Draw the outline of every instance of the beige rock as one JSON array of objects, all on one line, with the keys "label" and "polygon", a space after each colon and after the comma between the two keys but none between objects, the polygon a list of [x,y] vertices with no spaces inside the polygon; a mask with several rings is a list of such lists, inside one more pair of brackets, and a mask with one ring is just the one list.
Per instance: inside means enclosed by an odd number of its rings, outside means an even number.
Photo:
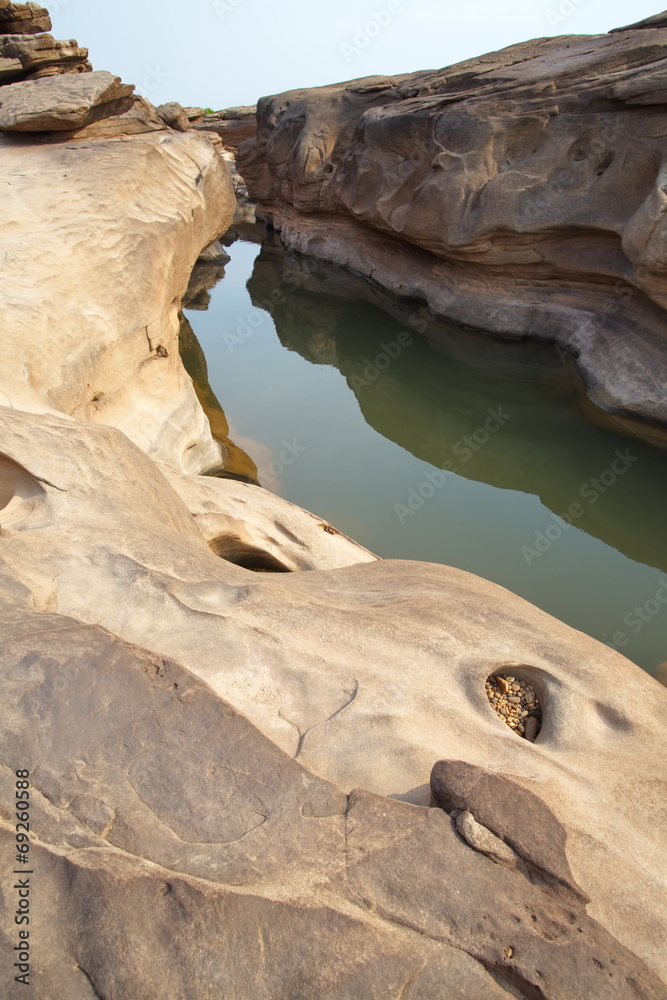
[{"label": "beige rock", "polygon": [[251,194],[291,248],[347,266],[406,298],[426,301],[432,313],[503,336],[529,336],[556,341],[575,354],[591,400],[603,410],[655,424],[667,424],[666,276],[663,135],[667,125],[662,64],[667,28],[609,34],[538,39],[444,69],[390,78],[376,77],[265,98],[258,103],[258,136],[239,147],[239,167]]},{"label": "beige rock", "polygon": [[119,77],[103,71],[78,75],[59,75],[14,83],[0,89],[0,130],[34,132],[83,128],[96,119],[127,111],[134,102],[133,93],[134,87],[122,84]]},{"label": "beige rock", "polygon": [[186,477],[172,473],[163,466],[166,477],[191,512],[205,540],[216,554],[229,561],[250,569],[263,569],[274,572],[335,569],[355,564],[376,561],[377,557],[318,517],[258,486],[234,480],[205,477]]},{"label": "beige rock", "polygon": [[158,131],[145,135],[26,147],[7,136],[0,144],[0,172],[11,181],[2,209],[4,263],[0,276],[3,305],[3,349],[0,359],[0,400],[21,410],[67,414],[72,418],[117,425],[150,454],[180,470],[196,474],[222,464],[221,448],[215,441],[178,354],[179,305],[199,251],[227,228],[236,205],[227,168],[213,146],[198,135]]},{"label": "beige rock", "polygon": [[[377,560],[308,515],[256,489],[195,476],[223,457],[178,354],[179,306],[196,256],[227,226],[233,207],[232,183],[216,149],[199,135],[160,132],[45,144],[5,135],[0,142],[0,164],[11,184],[2,211],[3,352],[0,356],[0,634],[4,699],[0,746],[3,817],[15,801],[13,771],[30,761],[36,835],[31,846],[41,878],[34,925],[42,947],[36,981],[42,996],[114,996],[153,1000],[156,982],[165,996],[248,995],[275,1000],[401,996],[406,1000],[499,1000],[509,994],[568,1000],[578,993],[607,1000],[664,1000],[666,909],[660,873],[665,851],[664,742],[667,692],[623,657],[491,583],[444,566]],[[488,704],[484,682],[498,670],[534,686],[545,712],[536,744],[517,739]],[[457,836],[448,815],[427,805],[432,764],[445,758],[447,789],[490,835],[462,822],[471,838],[494,848],[486,856]],[[303,572],[255,573],[229,560],[242,524],[242,543]],[[516,871],[489,859],[505,853],[490,834],[516,852]],[[10,906],[0,912],[3,941],[15,931]],[[5,818],[0,827],[6,855],[16,834]]]},{"label": "beige rock", "polygon": [[[659,736],[667,721],[667,690],[616,652],[558,622],[498,586],[445,566],[381,560],[331,571],[256,574],[215,556],[193,517],[152,461],[115,429],[0,409],[3,452],[14,464],[5,469],[5,496],[13,495],[0,515],[4,577],[29,594],[34,609],[101,625],[116,636],[179,661],[237,709],[286,753],[345,792],[357,786],[427,804],[429,772],[436,759],[462,760],[485,772],[507,776],[509,803],[524,789],[565,832],[568,881],[578,898],[589,897],[588,913],[627,947],[664,974],[665,900],[658,878],[665,849],[664,747]],[[535,745],[516,737],[488,705],[484,682],[500,669],[533,685],[543,707],[543,726]],[[550,871],[551,859],[540,859],[540,839],[530,830],[535,807],[520,814],[525,836],[533,845],[532,863]],[[466,807],[502,840],[502,822],[517,822],[507,805],[494,823],[472,803]],[[640,764],[651,758],[650,773]]]},{"label": "beige rock", "polygon": [[[538,986],[545,1000],[571,1000],[581,992],[609,1000],[662,1000],[665,991],[650,970],[576,905],[565,905],[518,873],[506,870],[462,842],[441,810],[420,809],[363,792],[348,797],[282,753],[208,687],[174,662],[124,643],[102,629],[31,609],[18,596],[0,609],[1,665],[6,699],[0,737],[2,803],[15,803],[14,761],[31,761],[31,816],[39,835],[30,847],[40,886],[31,903],[31,939],[42,942],[30,983],[45,998],[113,996],[150,1000],[157,995],[197,1000],[209,995],[285,1000],[346,1000],[401,996],[406,1000],[502,1000]],[[6,944],[17,939],[11,906],[0,910],[0,932]],[[0,834],[4,854],[14,853],[16,830],[3,819]]]},{"label": "beige rock", "polygon": [[528,873],[525,864],[519,855],[503,841],[476,820],[471,812],[464,810],[456,817],[455,824],[457,833],[474,849],[486,855],[493,861],[528,877]]}]

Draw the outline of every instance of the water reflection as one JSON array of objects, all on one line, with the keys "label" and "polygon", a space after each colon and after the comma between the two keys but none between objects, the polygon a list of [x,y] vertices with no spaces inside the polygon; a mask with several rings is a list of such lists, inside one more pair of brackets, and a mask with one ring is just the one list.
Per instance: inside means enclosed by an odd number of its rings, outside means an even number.
[{"label": "water reflection", "polygon": [[[337,366],[355,395],[366,422],[387,438],[433,467],[449,469],[468,479],[504,489],[537,495],[551,511],[638,562],[667,571],[667,537],[664,531],[664,501],[667,473],[664,451],[591,422],[582,415],[582,387],[571,362],[550,345],[530,341],[506,342],[426,318],[416,303],[399,303],[351,273],[293,255],[275,243],[263,246],[247,286],[254,305],[270,311],[281,343],[312,363]],[[527,526],[526,546],[541,545],[536,526]],[[545,540],[557,536],[561,523],[556,519]]]},{"label": "water reflection", "polygon": [[[205,355],[188,320],[182,312],[180,316],[179,348],[185,369],[192,379],[197,397],[210,423],[212,436],[222,447],[224,461],[223,468],[211,471],[211,475],[224,475],[256,482],[258,474],[256,465],[247,453],[231,440],[229,425],[221,405],[209,382],[208,369]],[[200,261],[194,268],[188,289],[182,303],[184,308],[196,311],[205,311],[210,306],[210,291],[224,277],[225,267],[223,261]]]}]

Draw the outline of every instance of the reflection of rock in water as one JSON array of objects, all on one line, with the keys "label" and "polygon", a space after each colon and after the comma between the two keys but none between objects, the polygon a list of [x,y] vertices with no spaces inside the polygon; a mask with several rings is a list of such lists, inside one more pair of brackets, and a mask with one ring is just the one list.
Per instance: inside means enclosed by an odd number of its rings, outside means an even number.
[{"label": "reflection of rock in water", "polygon": [[[229,438],[229,426],[223,410],[209,383],[206,360],[201,347],[187,318],[181,312],[180,321],[179,348],[184,365],[193,382],[197,397],[210,423],[212,435],[221,445],[225,456],[224,469],[218,470],[218,474],[230,475],[253,482],[257,482],[257,469],[251,458]],[[215,475],[215,470],[208,474]]]},{"label": "reflection of rock in water", "polygon": [[206,311],[210,304],[210,290],[225,276],[225,265],[229,262],[230,258],[218,240],[204,250],[200,256],[192,272],[187,290],[182,302],[183,308]]},{"label": "reflection of rock in water", "polygon": [[[384,436],[430,464],[494,486],[534,494],[556,515],[566,514],[573,503],[580,505],[572,524],[640,562],[667,569],[667,554],[662,497],[667,489],[667,472],[662,451],[585,420],[580,408],[583,387],[570,362],[549,345],[528,341],[503,341],[431,319],[417,303],[395,300],[366,280],[340,268],[287,252],[277,241],[263,247],[248,286],[254,305],[271,311],[281,343],[312,362],[337,365],[355,394],[366,421]],[[636,457],[610,487],[592,485],[617,461],[616,451]],[[503,416],[498,432],[484,430],[485,421],[500,409]],[[401,348],[398,336],[408,330],[413,343]]]}]

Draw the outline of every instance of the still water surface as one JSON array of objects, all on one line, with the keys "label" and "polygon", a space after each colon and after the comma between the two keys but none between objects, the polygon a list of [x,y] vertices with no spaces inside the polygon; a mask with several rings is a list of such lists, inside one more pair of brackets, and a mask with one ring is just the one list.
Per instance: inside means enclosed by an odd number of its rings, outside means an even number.
[{"label": "still water surface", "polygon": [[652,673],[667,656],[667,580],[667,542],[664,525],[667,466],[665,452],[592,422],[582,415],[582,393],[571,366],[550,344],[502,341],[431,320],[423,336],[413,328],[424,325],[414,307],[400,307],[354,275],[287,254],[277,245],[232,244],[225,276],[212,290],[209,310],[186,312],[207,361],[209,382],[229,421],[231,438],[256,463],[261,484],[321,516],[382,557],[434,561],[459,567],[501,584],[578,629],[609,643]]}]

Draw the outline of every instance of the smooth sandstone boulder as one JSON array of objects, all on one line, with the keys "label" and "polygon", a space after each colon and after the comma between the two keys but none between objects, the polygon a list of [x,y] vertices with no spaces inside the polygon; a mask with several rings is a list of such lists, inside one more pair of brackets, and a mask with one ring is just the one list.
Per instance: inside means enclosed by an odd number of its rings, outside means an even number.
[{"label": "smooth sandstone boulder", "polygon": [[319,569],[335,569],[355,564],[376,561],[376,556],[320,518],[256,485],[231,479],[204,477],[187,477],[172,473],[164,466],[165,476],[191,512],[204,538],[215,553],[226,560],[249,569],[271,572],[290,572]]},{"label": "smooth sandstone boulder", "polygon": [[75,75],[60,75],[10,84],[0,89],[0,130],[35,132],[83,128],[97,118],[127,111],[134,101],[133,95],[134,87],[122,84],[119,78],[105,71]]},{"label": "smooth sandstone boulder", "polygon": [[[565,1000],[581,995],[617,1000],[663,1000],[665,992],[656,976],[575,903],[563,901],[459,838],[450,819],[438,809],[422,809],[363,792],[347,796],[288,757],[180,664],[123,642],[101,628],[32,609],[17,592],[1,609],[4,726],[0,731],[0,758],[13,772],[29,761],[31,768],[32,866],[39,874],[39,891],[32,900],[31,933],[41,947],[33,959],[31,986],[46,1000],[98,996],[153,1000],[157,996],[199,1000],[205,996],[332,1000],[401,996],[407,1000],[506,1000],[517,995]],[[0,940],[10,953],[17,935],[7,906],[0,912]],[[0,819],[2,850],[11,855],[14,830]],[[0,783],[3,799],[13,797],[13,779],[5,768]]]},{"label": "smooth sandstone boulder", "polygon": [[[619,654],[555,620],[509,592],[469,574],[442,566],[382,560],[335,570],[256,574],[215,555],[204,536],[216,527],[190,499],[191,483],[182,488],[196,515],[196,520],[153,462],[116,429],[0,409],[4,494],[0,516],[4,577],[29,596],[34,609],[101,626],[122,639],[180,662],[302,766],[347,792],[356,787],[428,805],[430,770],[437,759],[460,761],[504,785],[495,818],[464,788],[454,805],[465,808],[497,836],[506,838],[579,907],[588,899],[587,912],[626,947],[663,974],[667,910],[661,879],[667,826],[664,745],[660,737],[667,721],[667,690]],[[543,729],[534,745],[520,739],[492,712],[483,687],[488,674],[500,669],[529,679],[544,710]],[[547,818],[558,834],[558,853],[537,835]],[[511,833],[520,825],[524,839]]]},{"label": "smooth sandstone boulder", "polygon": [[[164,129],[135,136],[25,146],[9,136],[0,141],[0,173],[10,181],[0,215],[6,256],[0,279],[3,308],[3,350],[0,359],[0,402],[35,413],[48,412],[118,426],[150,454],[177,469],[194,474],[222,465],[222,454],[179,357],[179,308],[199,251],[227,228],[236,206],[228,170],[216,148],[196,133],[182,135]],[[113,117],[89,128],[114,124]]]},{"label": "smooth sandstone boulder", "polygon": [[251,195],[291,249],[347,266],[407,299],[425,301],[433,314],[504,336],[555,340],[575,354],[592,402],[605,411],[662,425],[667,424],[667,254],[665,250],[664,131],[667,125],[663,60],[667,29],[659,27],[600,36],[569,36],[531,41],[444,69],[389,78],[375,77],[263,98],[258,103],[258,136],[240,145],[238,163]]}]

